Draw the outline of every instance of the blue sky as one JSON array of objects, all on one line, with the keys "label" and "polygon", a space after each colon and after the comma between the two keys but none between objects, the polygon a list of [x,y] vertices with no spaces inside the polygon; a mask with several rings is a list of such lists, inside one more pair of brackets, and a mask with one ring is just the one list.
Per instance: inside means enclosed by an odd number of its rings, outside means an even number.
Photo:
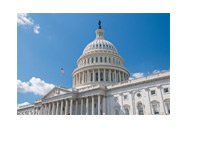
[{"label": "blue sky", "polygon": [[98,20],[101,19],[105,39],[113,43],[122,57],[125,61],[124,66],[129,70],[131,77],[139,75],[139,76],[151,74],[156,71],[170,70],[170,13],[154,14],[35,14],[29,13],[31,14],[18,14],[17,31],[17,78],[18,82],[17,105],[25,102],[32,103],[37,99],[41,98],[43,94],[53,87],[53,85],[58,86],[62,66],[65,72],[62,76],[62,86],[70,88],[72,85],[72,72],[77,67],[76,62],[81,55],[86,45],[95,39],[95,31],[98,27]]}]

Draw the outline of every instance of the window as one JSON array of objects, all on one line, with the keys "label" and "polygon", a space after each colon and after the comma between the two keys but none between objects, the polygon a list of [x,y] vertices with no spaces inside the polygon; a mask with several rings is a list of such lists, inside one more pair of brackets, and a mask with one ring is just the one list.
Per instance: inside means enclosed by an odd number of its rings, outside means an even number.
[{"label": "window", "polygon": [[117,109],[115,109],[115,115],[119,115],[119,110]]},{"label": "window", "polygon": [[93,73],[91,73],[91,81],[93,81]]},{"label": "window", "polygon": [[111,58],[109,56],[109,63],[111,63]]},{"label": "window", "polygon": [[106,72],[106,81],[108,81],[108,72]]},{"label": "window", "polygon": [[103,73],[101,71],[100,76],[100,80],[103,81]]},{"label": "window", "polygon": [[88,65],[90,60],[88,57]]},{"label": "window", "polygon": [[96,47],[98,47],[98,44],[96,44]]},{"label": "window", "polygon": [[151,95],[155,95],[156,94],[154,89],[153,91],[152,89],[151,94]]},{"label": "window", "polygon": [[139,115],[144,115],[143,111],[143,107],[142,103],[139,103],[138,106],[138,111]]},{"label": "window", "polygon": [[96,74],[96,81],[98,81],[98,71]]},{"label": "window", "polygon": [[159,114],[158,107],[157,103],[156,105],[153,105],[154,114],[157,115],[155,114]]},{"label": "window", "polygon": [[100,46],[101,48],[101,43]]},{"label": "window", "polygon": [[98,57],[96,57],[96,64],[98,61]]},{"label": "window", "polygon": [[84,61],[84,64],[86,64],[86,58]]},{"label": "window", "polygon": [[103,44],[103,47],[105,47],[105,44]]},{"label": "window", "polygon": [[115,99],[115,102],[118,102],[118,97],[113,98]]},{"label": "window", "polygon": [[137,97],[141,97],[141,94],[139,93],[138,92]]},{"label": "window", "polygon": [[107,57],[105,57],[105,64],[107,61]]},{"label": "window", "polygon": [[92,64],[94,62],[94,58],[92,58]]},{"label": "window", "polygon": [[102,64],[102,57],[100,57],[100,61]]},{"label": "window", "polygon": [[128,98],[128,96],[126,95],[124,95],[124,100],[127,100]]},{"label": "window", "polygon": [[125,115],[129,115],[129,108],[127,107],[125,107]]},{"label": "window", "polygon": [[164,88],[164,93],[168,93],[169,92],[168,88]]},{"label": "window", "polygon": [[113,58],[113,63],[115,63],[115,58]]}]

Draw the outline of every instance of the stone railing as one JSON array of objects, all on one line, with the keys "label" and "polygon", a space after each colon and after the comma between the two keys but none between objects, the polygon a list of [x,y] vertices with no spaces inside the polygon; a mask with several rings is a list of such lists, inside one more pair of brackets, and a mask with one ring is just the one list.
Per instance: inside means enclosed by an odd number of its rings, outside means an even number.
[{"label": "stone railing", "polygon": [[123,85],[134,84],[142,82],[153,79],[156,79],[161,77],[170,76],[170,71],[165,71],[163,72],[162,72],[146,76],[138,78],[132,79],[125,81],[123,81],[119,83],[117,83],[107,86],[107,89],[115,88],[120,86]]},{"label": "stone railing", "polygon": [[25,108],[32,107],[35,105],[33,104],[29,104],[25,105],[19,106],[19,109]]},{"label": "stone railing", "polygon": [[104,88],[104,86],[100,85],[92,85],[90,86],[89,86],[78,89],[78,92],[82,92],[87,91],[92,89],[96,89],[102,87],[100,88]]}]

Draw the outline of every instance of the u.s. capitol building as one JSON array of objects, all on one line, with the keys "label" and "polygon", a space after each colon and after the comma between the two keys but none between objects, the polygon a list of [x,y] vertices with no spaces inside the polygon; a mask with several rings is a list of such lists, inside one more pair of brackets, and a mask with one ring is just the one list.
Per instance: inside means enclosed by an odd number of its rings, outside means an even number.
[{"label": "u.s. capitol building", "polygon": [[55,87],[40,99],[35,101],[35,103],[23,106],[20,107],[17,111],[17,115],[170,115],[170,71],[166,71],[142,77],[134,79],[129,79],[130,72],[124,67],[124,59],[119,55],[115,46],[104,38],[104,31],[101,27],[101,23],[99,21],[99,27],[96,31],[96,36],[95,40],[88,44],[84,50],[83,53],[77,61],[77,67],[72,74],[73,80],[73,87],[71,88]]}]

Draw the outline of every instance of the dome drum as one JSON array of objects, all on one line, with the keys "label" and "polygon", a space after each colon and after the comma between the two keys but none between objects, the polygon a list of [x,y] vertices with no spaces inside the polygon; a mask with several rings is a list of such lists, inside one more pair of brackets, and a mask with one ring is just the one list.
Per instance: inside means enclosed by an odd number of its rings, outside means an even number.
[{"label": "dome drum", "polygon": [[124,63],[124,62],[123,58],[119,55],[117,50],[115,46],[110,42],[104,39],[104,32],[101,28],[96,30],[96,36],[95,40],[89,43],[85,48],[82,55],[80,57],[77,61],[77,64],[78,68],[74,70],[72,74],[73,78],[73,87],[77,87],[87,85],[97,85],[95,84],[102,85],[108,85],[119,82],[125,81],[129,79],[129,75],[130,75],[127,69],[123,67]]}]

